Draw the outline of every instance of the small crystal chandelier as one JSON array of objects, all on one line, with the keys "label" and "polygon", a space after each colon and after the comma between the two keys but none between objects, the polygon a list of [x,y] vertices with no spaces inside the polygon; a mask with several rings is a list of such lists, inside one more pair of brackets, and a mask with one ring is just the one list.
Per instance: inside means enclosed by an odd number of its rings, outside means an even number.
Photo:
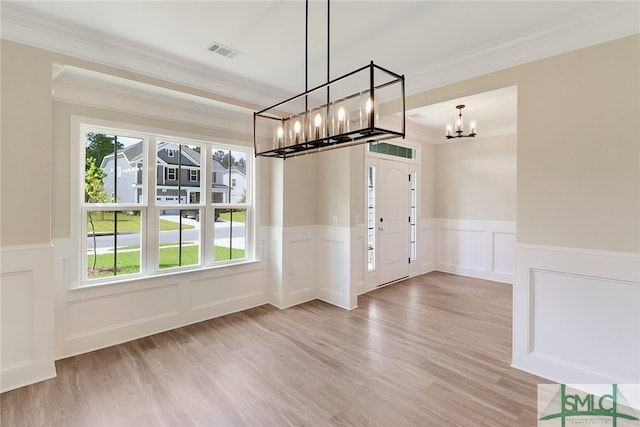
[{"label": "small crystal chandelier", "polygon": [[446,139],[469,137],[475,137],[477,133],[476,132],[476,122],[471,122],[470,126],[470,130],[469,134],[465,135],[463,133],[463,127],[462,109],[466,107],[463,103],[455,107],[459,110],[459,114],[454,127],[449,124],[446,127]]},{"label": "small crystal chandelier", "polygon": [[[397,74],[377,65],[373,62],[337,78],[330,79],[330,56],[329,52],[330,40],[330,1],[327,0],[327,82],[311,89],[308,86],[308,35],[305,29],[305,91],[298,95],[254,113],[254,133],[253,137],[256,156],[284,158],[388,139],[405,137],[405,76]],[[309,0],[306,0],[306,28],[308,29],[308,18]]]}]

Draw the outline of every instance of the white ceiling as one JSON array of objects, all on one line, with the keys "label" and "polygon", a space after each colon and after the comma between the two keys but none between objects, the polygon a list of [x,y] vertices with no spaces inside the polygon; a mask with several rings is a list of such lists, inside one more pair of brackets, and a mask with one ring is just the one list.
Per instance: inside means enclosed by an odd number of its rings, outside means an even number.
[{"label": "white ceiling", "polygon": [[[305,50],[305,1],[235,1],[2,1],[2,37],[175,82],[224,97],[231,97],[255,106],[267,106],[304,90]],[[331,2],[331,79],[371,62],[406,76],[406,92],[410,94],[522,63],[635,33],[640,32],[640,3],[636,1],[617,2],[605,1],[357,1],[335,0]],[[327,77],[327,1],[311,0],[309,10],[309,87],[324,83]],[[512,113],[513,105],[505,102],[504,95],[499,92],[477,98],[468,97],[462,102],[468,105],[463,114],[476,115],[480,130],[488,123]],[[425,117],[418,120],[422,125],[444,129],[444,122],[454,120],[456,100],[444,105],[409,112],[408,119],[416,113]],[[214,41],[242,52],[232,60],[210,52],[206,48]]]}]

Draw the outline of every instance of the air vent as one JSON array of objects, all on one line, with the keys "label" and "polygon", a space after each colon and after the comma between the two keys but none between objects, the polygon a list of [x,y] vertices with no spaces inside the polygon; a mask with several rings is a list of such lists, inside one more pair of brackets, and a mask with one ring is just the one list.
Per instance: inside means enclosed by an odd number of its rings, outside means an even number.
[{"label": "air vent", "polygon": [[213,52],[228,58],[231,59],[235,57],[240,54],[240,52],[231,48],[225,46],[219,43],[213,42],[208,48],[209,51]]}]

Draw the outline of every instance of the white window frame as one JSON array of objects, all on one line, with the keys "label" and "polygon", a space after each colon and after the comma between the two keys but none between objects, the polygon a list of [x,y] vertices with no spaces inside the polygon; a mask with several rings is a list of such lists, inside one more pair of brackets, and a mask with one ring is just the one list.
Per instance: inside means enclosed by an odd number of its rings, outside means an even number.
[{"label": "white window frame", "polygon": [[[166,167],[167,171],[167,176],[166,180],[169,181],[175,181],[177,180],[176,177],[178,174],[177,169],[179,168],[171,166],[168,166]],[[173,178],[170,176],[173,175]]]},{"label": "white window frame", "polygon": [[198,174],[199,170],[197,169],[190,169],[189,172],[189,181],[192,182],[197,182],[198,180]]},{"label": "white window frame", "polygon": [[[72,226],[71,239],[77,243],[78,256],[72,263],[72,273],[70,289],[107,284],[111,284],[161,275],[173,274],[217,268],[229,268],[230,266],[256,262],[254,224],[256,220],[253,187],[253,148],[236,142],[191,135],[183,135],[179,132],[169,132],[152,128],[97,119],[72,116],[71,123],[72,149],[70,159],[72,171],[71,177],[70,218]],[[175,208],[174,204],[157,204],[156,197],[163,183],[156,181],[158,160],[156,143],[161,140],[201,146],[204,157],[200,175],[200,204],[175,204],[180,208],[190,210],[200,209],[200,261],[198,265],[163,269],[158,267],[159,239],[158,210]],[[126,204],[118,203],[90,204],[84,203],[84,176],[85,136],[87,132],[111,134],[141,138],[145,155],[142,183],[142,200],[151,202]],[[245,258],[214,262],[214,246],[213,225],[214,209],[220,205],[212,203],[212,146],[246,153],[247,175],[252,178],[247,180],[247,202],[243,204],[223,204],[227,207],[234,207],[246,209],[245,250]],[[108,211],[140,211],[141,225],[141,260],[139,273],[113,276],[104,278],[88,279],[87,262],[88,245],[86,211]],[[166,137],[167,132],[173,136]]]}]

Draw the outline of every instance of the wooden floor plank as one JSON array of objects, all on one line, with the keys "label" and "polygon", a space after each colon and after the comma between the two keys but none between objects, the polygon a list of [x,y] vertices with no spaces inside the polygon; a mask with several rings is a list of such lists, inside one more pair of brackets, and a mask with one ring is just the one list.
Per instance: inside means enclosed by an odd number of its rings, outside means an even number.
[{"label": "wooden floor plank", "polygon": [[345,311],[317,300],[281,311],[267,305],[56,362],[58,377],[0,395],[0,420],[3,426],[192,426],[371,425],[390,426],[536,426],[536,384],[548,381],[511,368],[511,285],[432,272],[360,296],[357,310]]}]

